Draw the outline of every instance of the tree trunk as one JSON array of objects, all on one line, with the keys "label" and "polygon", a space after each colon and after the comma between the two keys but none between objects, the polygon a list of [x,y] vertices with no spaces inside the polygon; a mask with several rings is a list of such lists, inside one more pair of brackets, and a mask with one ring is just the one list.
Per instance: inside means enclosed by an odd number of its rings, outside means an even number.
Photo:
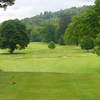
[{"label": "tree trunk", "polygon": [[87,52],[89,52],[89,49],[87,49]]},{"label": "tree trunk", "polygon": [[12,49],[11,48],[10,53],[13,53],[14,50]]},{"label": "tree trunk", "polygon": [[76,40],[76,46],[78,46],[78,40]]}]

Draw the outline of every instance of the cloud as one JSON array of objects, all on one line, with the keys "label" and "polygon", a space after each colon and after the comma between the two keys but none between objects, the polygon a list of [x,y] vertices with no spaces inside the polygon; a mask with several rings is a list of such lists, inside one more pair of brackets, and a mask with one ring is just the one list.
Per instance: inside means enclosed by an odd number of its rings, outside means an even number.
[{"label": "cloud", "polygon": [[20,19],[27,17],[31,17],[41,13],[41,12],[43,13],[45,11],[51,11],[53,12],[58,11],[62,9],[65,9],[70,8],[74,6],[79,7],[85,5],[92,5],[94,4],[94,0],[83,0],[85,1],[81,0],[16,0],[15,3],[15,5],[7,8],[7,10],[5,11],[2,9],[0,9],[0,23],[6,20],[13,19],[17,18]]}]

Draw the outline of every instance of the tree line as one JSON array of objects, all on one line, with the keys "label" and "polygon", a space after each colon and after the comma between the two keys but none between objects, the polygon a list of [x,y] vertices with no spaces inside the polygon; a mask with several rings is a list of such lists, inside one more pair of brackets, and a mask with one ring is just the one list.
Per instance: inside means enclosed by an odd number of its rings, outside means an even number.
[{"label": "tree line", "polygon": [[81,11],[83,11],[89,8],[89,6],[85,6],[81,7],[73,7],[69,9],[62,10],[55,12],[48,11],[44,11],[43,15],[41,12],[40,14],[30,18],[25,18],[21,20],[24,24],[25,22],[26,28],[26,29],[28,33],[30,36],[32,42],[38,42],[43,41],[48,43],[48,42],[52,41],[56,43],[58,43],[62,45],[64,44],[63,36],[64,36],[65,31],[68,26],[68,24],[72,22],[74,16],[81,13]]}]

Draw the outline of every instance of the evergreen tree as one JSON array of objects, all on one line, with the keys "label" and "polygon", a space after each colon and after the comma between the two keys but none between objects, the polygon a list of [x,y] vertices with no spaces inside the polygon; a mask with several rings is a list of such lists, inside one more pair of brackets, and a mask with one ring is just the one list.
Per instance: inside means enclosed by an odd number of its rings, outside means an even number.
[{"label": "evergreen tree", "polygon": [[63,34],[62,34],[59,40],[59,44],[61,45],[65,45],[64,44]]},{"label": "evergreen tree", "polygon": [[56,47],[54,42],[52,41],[48,44],[48,48],[52,49],[50,50],[55,49],[55,47]]},{"label": "evergreen tree", "polygon": [[56,31],[55,38],[57,43],[59,43],[59,40],[62,35],[64,35],[65,31],[68,26],[68,24],[72,22],[72,16],[69,14],[64,14],[60,16],[59,25]]},{"label": "evergreen tree", "polygon": [[8,7],[6,6],[10,6],[14,5],[15,0],[0,0],[0,7],[3,8],[4,8],[4,10]]}]

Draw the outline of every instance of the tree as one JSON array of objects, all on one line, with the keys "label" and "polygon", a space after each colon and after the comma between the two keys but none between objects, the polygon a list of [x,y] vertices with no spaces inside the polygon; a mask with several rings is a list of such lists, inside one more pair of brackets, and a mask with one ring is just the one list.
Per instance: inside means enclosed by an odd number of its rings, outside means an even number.
[{"label": "tree", "polygon": [[95,9],[98,14],[100,14],[99,12],[100,10],[100,0],[95,0],[94,4],[95,2]]},{"label": "tree", "polygon": [[34,42],[40,42],[42,39],[41,34],[39,33],[40,32],[35,29],[31,31],[31,41]]},{"label": "tree", "polygon": [[[78,14],[74,17],[73,22],[74,23],[71,23],[68,27],[65,32],[64,39],[64,40],[66,44],[70,43],[74,43],[75,45],[75,41],[77,46],[78,44],[83,37],[86,36],[90,37],[94,39],[98,36],[96,35],[99,34],[100,30],[100,22],[99,24],[100,20],[100,13],[96,12],[99,11],[96,9],[100,7],[97,7],[97,5],[93,6],[90,6],[89,9],[88,9],[85,11],[81,12],[81,14]],[[99,10],[100,12],[100,9]]]},{"label": "tree", "polygon": [[29,35],[30,37],[31,35],[31,31],[34,30],[30,27],[26,27],[26,30]]},{"label": "tree", "polygon": [[56,42],[59,43],[59,40],[62,35],[64,35],[65,31],[68,26],[68,24],[72,22],[72,16],[69,14],[63,14],[62,16],[61,14],[59,21],[59,25],[56,31],[55,38],[56,38]]},{"label": "tree", "polygon": [[79,31],[80,27],[79,29],[80,26],[77,22],[77,25],[75,20],[74,22],[69,24],[68,27],[65,32],[64,37],[64,43],[69,45],[70,44],[76,44],[77,47],[79,43],[79,39],[80,33]]},{"label": "tree", "polygon": [[98,57],[99,55],[100,57],[100,32],[97,36],[97,38],[95,40],[95,44],[96,48],[94,49],[93,53],[96,53]]},{"label": "tree", "polygon": [[85,36],[82,41],[80,45],[82,47],[80,48],[88,51],[89,49],[93,49],[94,47],[94,43],[93,39],[87,36]]},{"label": "tree", "polygon": [[64,43],[63,34],[62,34],[59,40],[59,44],[62,45],[66,44]]},{"label": "tree", "polygon": [[[8,49],[6,48],[10,49],[10,53],[14,53],[12,52],[16,49],[25,49],[29,43],[30,42],[30,38],[27,32],[26,33],[26,28],[25,24],[20,21],[17,19],[13,20],[11,20],[5,21],[3,22],[0,28],[0,48],[3,49]],[[21,48],[18,48],[19,47]]]},{"label": "tree", "polygon": [[0,6],[2,9],[3,7],[5,11],[7,7],[7,6],[11,6],[14,5],[15,0],[0,0]]},{"label": "tree", "polygon": [[48,46],[48,48],[52,49],[50,50],[55,49],[55,47],[56,47],[54,42],[52,41],[51,41]]},{"label": "tree", "polygon": [[43,29],[42,34],[44,34],[44,42],[50,43],[48,42],[53,41],[54,41],[55,37],[55,33],[56,27],[57,26],[53,25],[53,23],[50,23],[46,24],[46,25]]}]

